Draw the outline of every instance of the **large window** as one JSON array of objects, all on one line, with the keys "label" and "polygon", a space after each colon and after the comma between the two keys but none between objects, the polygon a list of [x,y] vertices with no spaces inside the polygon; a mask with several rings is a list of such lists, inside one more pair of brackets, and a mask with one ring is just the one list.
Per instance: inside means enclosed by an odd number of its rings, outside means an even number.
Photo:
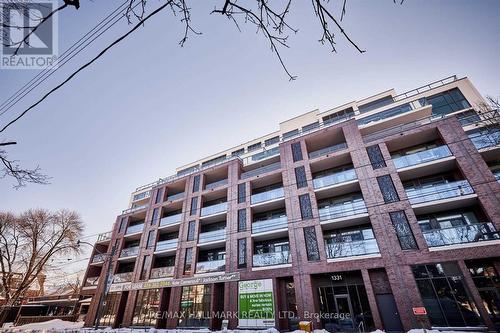
[{"label": "large window", "polygon": [[157,314],[159,310],[160,294],[160,289],[145,289],[138,291],[137,297],[134,309],[134,315],[132,321],[132,326],[155,326],[156,322]]},{"label": "large window", "polygon": [[420,103],[423,105],[432,104],[432,115],[445,115],[457,111],[464,109],[470,108],[470,105],[458,88],[454,88],[454,89],[438,94],[428,97],[420,99]]},{"label": "large window", "polygon": [[497,328],[497,331],[500,326],[500,276],[495,268],[493,261],[486,260],[484,261],[476,261],[467,263],[468,268],[477,289],[483,301],[483,303],[491,319]]},{"label": "large window", "polygon": [[207,284],[205,285],[198,285],[182,287],[181,300],[180,305],[181,313],[178,325],[180,327],[208,327],[211,309],[212,284]]},{"label": "large window", "polygon": [[122,294],[120,292],[116,293],[108,293],[105,298],[103,306],[102,315],[99,324],[103,326],[114,326],[115,321],[117,314],[120,299]]},{"label": "large window", "polygon": [[476,307],[467,289],[461,272],[457,264],[449,262],[443,263],[424,265],[417,265],[412,267],[414,276],[430,321],[433,326],[459,327],[470,326],[476,326],[480,324],[480,318]]}]

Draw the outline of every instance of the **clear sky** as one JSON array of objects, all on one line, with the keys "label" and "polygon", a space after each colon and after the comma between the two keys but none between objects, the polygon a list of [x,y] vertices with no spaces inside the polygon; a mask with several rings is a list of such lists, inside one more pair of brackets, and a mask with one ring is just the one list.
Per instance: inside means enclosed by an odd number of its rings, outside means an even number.
[{"label": "clear sky", "polygon": [[[500,96],[500,67],[498,63],[500,52],[500,2],[496,0],[453,0],[405,1],[402,6],[389,0],[372,1],[349,0],[343,24],[350,35],[367,52],[361,55],[337,33],[338,54],[317,42],[321,35],[320,28],[312,13],[310,1],[294,0],[289,22],[300,31],[289,39],[290,48],[282,52],[288,69],[299,78],[291,83],[269,49],[268,42],[249,25],[243,25],[241,34],[231,22],[210,12],[221,0],[207,1],[191,0],[193,26],[204,34],[190,38],[183,48],[178,46],[183,27],[168,11],[161,13],[20,121],[0,135],[0,140],[16,140],[18,145],[8,148],[9,156],[29,167],[39,164],[45,173],[52,177],[50,185],[29,185],[18,190],[12,189],[13,179],[0,179],[0,210],[19,212],[29,208],[74,209],[81,213],[88,235],[109,230],[120,212],[127,207],[131,192],[138,186],[171,174],[176,167],[278,129],[279,122],[316,108],[324,110],[392,88],[404,91],[450,75],[468,76],[484,95]],[[61,52],[124,1],[84,1],[79,11],[67,8],[59,16],[59,40]],[[101,48],[130,27],[123,22],[109,31],[11,110],[0,118],[2,125],[66,76],[74,68],[99,52]],[[38,72],[0,69],[0,101],[4,100]],[[331,1],[337,12],[342,1]],[[147,1],[151,9],[160,1]]]}]

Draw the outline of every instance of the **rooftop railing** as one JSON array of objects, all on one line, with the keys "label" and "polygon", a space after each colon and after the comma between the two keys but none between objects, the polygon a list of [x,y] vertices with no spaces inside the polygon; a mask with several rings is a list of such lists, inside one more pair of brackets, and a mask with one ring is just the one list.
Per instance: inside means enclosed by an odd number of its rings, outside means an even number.
[{"label": "rooftop railing", "polygon": [[429,247],[436,247],[449,245],[462,244],[483,241],[500,239],[500,235],[496,230],[493,224],[488,222],[489,223],[481,223],[437,229],[423,231],[423,235]]},{"label": "rooftop railing", "polygon": [[452,156],[450,149],[445,145],[441,146],[430,149],[412,154],[407,155],[398,157],[393,159],[396,169],[399,169],[416,165],[432,161],[441,159],[447,157]]},{"label": "rooftop railing", "polygon": [[395,102],[412,97],[417,95],[431,90],[447,84],[457,81],[458,79],[456,75],[452,75],[443,79],[438,80],[422,86],[394,96],[393,99]]}]

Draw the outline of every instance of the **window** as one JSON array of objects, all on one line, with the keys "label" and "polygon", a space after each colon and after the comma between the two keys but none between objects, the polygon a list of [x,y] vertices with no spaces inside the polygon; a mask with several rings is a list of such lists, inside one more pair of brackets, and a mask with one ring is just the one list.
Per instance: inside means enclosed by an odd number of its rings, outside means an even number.
[{"label": "window", "polygon": [[247,264],[246,257],[246,238],[241,238],[243,239],[238,239],[238,268],[246,268]]},{"label": "window", "polygon": [[193,248],[186,248],[185,254],[184,269],[184,274],[191,274],[193,255]]},{"label": "window", "polygon": [[202,162],[202,167],[204,167],[214,165],[219,163],[220,162],[224,161],[226,158],[226,154],[222,155],[204,162]]},{"label": "window", "polygon": [[238,203],[244,203],[246,199],[246,183],[240,183],[242,184],[238,184]]},{"label": "window", "polygon": [[155,242],[155,232],[154,230],[150,230],[148,234],[147,245],[146,245],[148,249],[150,249],[154,248]]},{"label": "window", "polygon": [[304,166],[300,166],[300,167],[295,168],[295,172],[296,184],[297,188],[300,188],[307,187],[307,182],[305,168]]},{"label": "window", "polygon": [[364,125],[368,124],[372,122],[376,122],[381,120],[397,116],[404,113],[408,112],[412,110],[412,106],[408,103],[395,107],[391,108],[387,110],[382,111],[357,120],[358,125]]},{"label": "window", "polygon": [[182,287],[181,299],[180,300],[180,310],[178,326],[190,328],[197,327],[208,327],[211,313],[212,284],[206,284],[204,285],[200,285],[186,286]]},{"label": "window", "polygon": [[243,148],[239,148],[241,149],[236,150],[231,153],[231,156],[239,156],[244,154],[245,153],[245,149]]},{"label": "window", "polygon": [[200,187],[200,175],[196,175],[193,180],[193,187],[192,192],[194,193],[199,191]]},{"label": "window", "polygon": [[316,261],[320,260],[320,256],[319,251],[316,234],[315,228],[316,227],[312,226],[310,227],[306,227],[303,229],[304,233],[305,242],[308,261]]},{"label": "window", "polygon": [[438,94],[428,97],[424,97],[418,101],[423,105],[432,105],[432,114],[440,116],[455,112],[464,109],[470,108],[470,105],[461,92],[458,88],[454,88],[454,89]]},{"label": "window", "polygon": [[125,230],[127,226],[127,219],[126,217],[122,217],[120,221],[119,231],[117,232],[122,233],[125,231]]},{"label": "window", "polygon": [[498,282],[500,278],[493,261],[489,260],[484,261],[467,262],[467,265],[473,281],[478,291],[490,318],[497,328],[500,323],[500,285]]},{"label": "window", "polygon": [[393,212],[389,213],[392,223],[397,235],[402,250],[418,249],[414,236],[407,219],[406,214],[402,211]]},{"label": "window", "polygon": [[246,229],[246,209],[239,209],[238,212],[238,231],[245,231]]},{"label": "window", "polygon": [[159,188],[156,193],[155,202],[155,204],[157,204],[161,202],[162,202],[163,192],[163,188]]},{"label": "window", "polygon": [[190,215],[196,215],[198,203],[198,197],[193,197],[191,200]]},{"label": "window", "polygon": [[377,176],[377,181],[381,192],[385,203],[390,203],[395,202],[400,200],[397,192],[390,175],[386,175],[378,177]]},{"label": "window", "polygon": [[370,111],[390,104],[394,102],[392,96],[387,96],[377,100],[358,106],[360,113],[362,113]]},{"label": "window", "polygon": [[313,130],[317,128],[319,128],[319,121],[303,126],[302,128],[302,132],[308,132]]},{"label": "window", "polygon": [[187,240],[188,241],[193,241],[195,236],[195,233],[196,221],[189,221],[188,227]]},{"label": "window", "polygon": [[371,164],[373,169],[376,169],[386,167],[386,164],[384,158],[380,149],[379,145],[374,145],[366,148]]},{"label": "window", "polygon": [[275,144],[279,142],[279,136],[275,136],[277,137],[273,137],[269,139],[265,140],[264,144],[266,145],[264,146],[269,146]]},{"label": "window", "polygon": [[250,145],[247,147],[247,151],[249,152],[257,150],[261,148],[261,142],[257,142],[257,143]]},{"label": "window", "polygon": [[294,130],[284,133],[283,132],[282,138],[283,136],[283,140],[285,140],[295,136],[299,134],[299,130],[298,129],[294,129]]},{"label": "window", "polygon": [[302,150],[301,148],[301,144],[300,142],[296,142],[291,145],[292,151],[292,155],[294,163],[295,162],[303,160]]},{"label": "window", "polygon": [[299,200],[301,215],[302,219],[309,219],[313,218],[311,203],[310,199],[309,194],[299,195]]},{"label": "window", "polygon": [[156,324],[157,315],[159,310],[160,298],[161,293],[159,289],[144,289],[138,291],[136,301],[134,308],[134,313],[132,321],[132,326],[149,326],[154,327]]},{"label": "window", "polygon": [[151,219],[151,225],[156,225],[159,217],[159,208],[154,208]]},{"label": "window", "polygon": [[429,320],[433,326],[461,327],[470,326],[476,326],[481,323],[476,306],[469,293],[462,274],[456,263],[449,262],[443,263],[423,265],[417,265],[412,267],[413,272],[422,300],[427,311]]},{"label": "window", "polygon": [[115,293],[109,293],[107,294],[103,303],[102,314],[100,324],[106,326],[113,326],[115,322],[120,300],[122,295],[119,291]]},{"label": "window", "polygon": [[149,268],[151,264],[151,256],[149,255],[145,255],[147,256],[144,256],[142,267],[140,275],[140,280],[144,280],[147,279],[148,275],[147,273]]},{"label": "window", "polygon": [[341,111],[328,115],[322,118],[324,125],[328,124],[339,123],[343,121],[347,120],[354,116],[354,111],[352,107],[351,108],[345,109]]}]

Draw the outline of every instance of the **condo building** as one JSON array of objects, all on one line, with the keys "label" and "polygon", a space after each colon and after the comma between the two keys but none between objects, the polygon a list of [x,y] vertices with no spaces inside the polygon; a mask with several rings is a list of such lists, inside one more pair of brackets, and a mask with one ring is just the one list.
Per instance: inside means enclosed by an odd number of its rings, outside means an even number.
[{"label": "condo building", "polygon": [[452,76],[400,94],[390,90],[325,111],[315,110],[280,123],[278,131],[178,168],[175,174],[138,188],[132,193],[129,207],[118,216],[111,232],[101,235],[94,247],[82,288],[87,306],[86,326],[179,328],[252,329],[274,327],[282,331],[295,330],[300,321],[311,321],[314,327],[334,332],[382,330],[395,332],[424,327],[459,328],[475,332],[500,330],[500,118],[498,112],[487,108],[484,99],[468,79]]}]

